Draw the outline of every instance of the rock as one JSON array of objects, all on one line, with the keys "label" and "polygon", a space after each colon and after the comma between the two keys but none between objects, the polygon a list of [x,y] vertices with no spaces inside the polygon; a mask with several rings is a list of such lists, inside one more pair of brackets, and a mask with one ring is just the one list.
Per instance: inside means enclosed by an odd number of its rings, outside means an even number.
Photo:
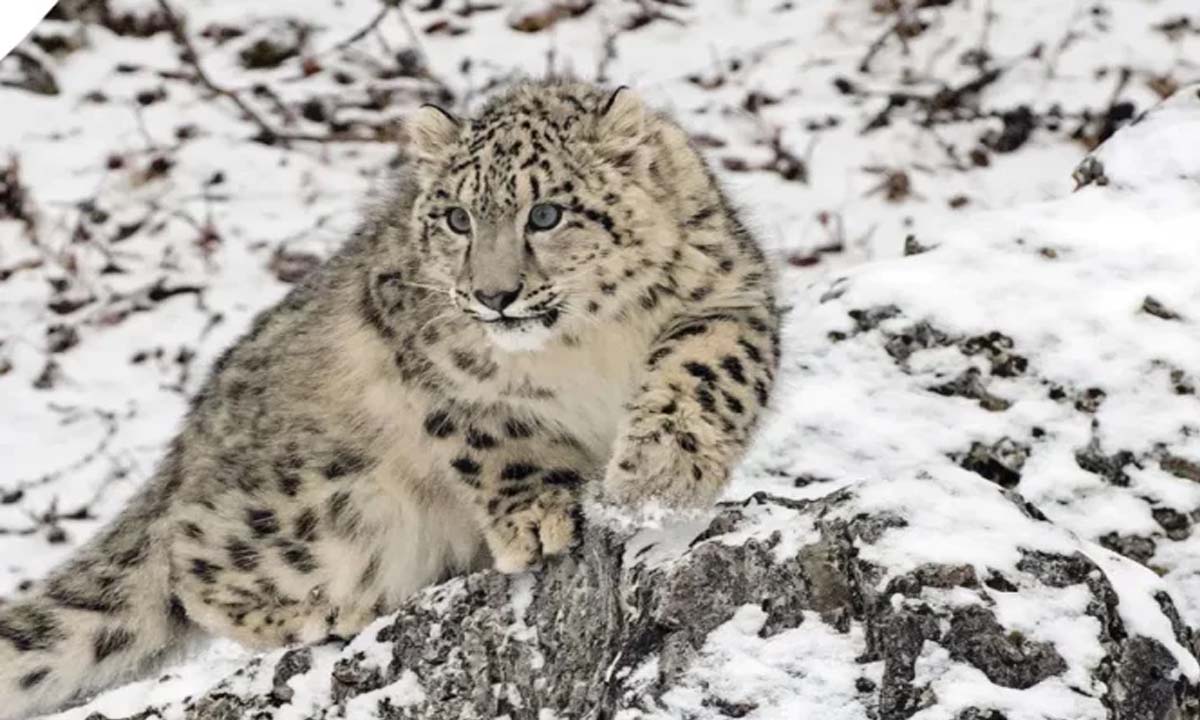
[{"label": "rock", "polygon": [[1200,710],[1194,697],[1185,698],[1187,691],[1181,689],[1172,677],[1174,668],[1169,654],[1160,644],[1149,638],[1137,637],[1125,643],[1112,678],[1112,691],[1109,703],[1115,718],[1160,718],[1195,717]]},{"label": "rock", "polygon": [[[724,505],[706,527],[686,533],[678,525],[626,537],[593,525],[579,551],[533,575],[472,574],[423,592],[341,651],[292,649],[215,688],[187,708],[190,720],[285,717],[331,710],[349,717],[412,718],[573,717],[685,717],[698,708],[698,717],[783,717],[792,702],[822,700],[811,674],[824,664],[864,715],[872,707],[881,720],[898,720],[935,705],[966,719],[1003,711],[1013,690],[1023,690],[1052,707],[1068,694],[1081,716],[1167,720],[1200,710],[1200,688],[1186,630],[1166,594],[1149,601],[1169,631],[1164,637],[1143,636],[1121,613],[1123,598],[1147,591],[1136,583],[1117,589],[1104,569],[1089,558],[1085,546],[1046,522],[1027,517],[1010,495],[969,474],[949,481],[918,475],[901,482],[902,496],[881,487],[846,489],[807,503],[761,494],[743,503]],[[980,581],[975,565],[924,561],[901,573],[887,566],[893,549],[929,537],[940,514],[916,512],[907,520],[898,514],[914,494],[936,504],[960,500],[1000,520],[976,539],[1016,549],[1001,590]],[[728,653],[737,646],[767,667],[794,672],[768,673],[770,693],[752,673],[740,679]],[[986,678],[967,707],[941,695],[965,677]],[[1007,625],[1001,618],[1018,606],[1059,624]],[[799,639],[819,634],[839,649],[815,658]],[[1055,643],[1061,632],[1090,637],[1087,652]],[[300,698],[287,684],[330,689]],[[272,678],[265,693],[255,677]]]},{"label": "rock", "polygon": [[310,648],[298,648],[287,652],[281,657],[274,670],[272,694],[273,698],[282,703],[289,702],[294,696],[294,691],[288,686],[288,682],[292,677],[306,673],[312,668],[312,654]]},{"label": "rock", "polygon": [[978,668],[995,684],[1004,687],[1025,689],[1066,670],[1066,663],[1050,643],[1029,641],[1018,631],[1006,631],[997,621],[993,613],[981,606],[969,606],[953,612],[950,621],[950,628],[945,641],[952,658],[965,661]]}]

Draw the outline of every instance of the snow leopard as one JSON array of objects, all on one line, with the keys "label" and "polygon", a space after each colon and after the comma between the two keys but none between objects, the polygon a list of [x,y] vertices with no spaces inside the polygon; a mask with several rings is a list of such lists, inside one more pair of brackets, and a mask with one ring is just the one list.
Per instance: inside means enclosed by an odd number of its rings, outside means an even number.
[{"label": "snow leopard", "polygon": [[13,718],[50,710],[160,665],[172,650],[193,637],[218,636],[260,649],[350,636],[427,584],[489,566],[506,573],[525,571],[573,549],[584,519],[581,502],[611,508],[703,508],[717,500],[767,404],[779,361],[778,318],[770,263],[681,126],[625,88],[611,90],[579,82],[523,81],[504,90],[469,118],[427,105],[408,116],[404,167],[341,250],[252,323],[247,333],[216,361],[152,478],[114,521],[27,595],[0,605],[0,717]]}]

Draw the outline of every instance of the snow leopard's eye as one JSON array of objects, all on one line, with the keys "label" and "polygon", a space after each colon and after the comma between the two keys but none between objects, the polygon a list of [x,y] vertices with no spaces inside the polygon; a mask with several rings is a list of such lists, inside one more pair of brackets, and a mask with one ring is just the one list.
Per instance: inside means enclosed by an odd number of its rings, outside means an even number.
[{"label": "snow leopard's eye", "polygon": [[540,203],[533,206],[529,214],[528,223],[529,230],[540,231],[549,230],[557,225],[560,221],[562,216],[562,209],[557,205],[549,203]]},{"label": "snow leopard's eye", "polygon": [[467,234],[471,229],[471,219],[469,214],[463,207],[454,207],[449,210],[446,215],[447,224],[452,231],[458,234]]}]

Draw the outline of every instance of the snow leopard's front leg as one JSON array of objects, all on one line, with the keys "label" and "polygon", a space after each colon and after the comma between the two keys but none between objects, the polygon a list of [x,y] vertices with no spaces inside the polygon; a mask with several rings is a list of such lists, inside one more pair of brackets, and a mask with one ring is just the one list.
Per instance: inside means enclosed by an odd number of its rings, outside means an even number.
[{"label": "snow leopard's front leg", "polygon": [[[580,526],[579,493],[587,476],[597,474],[598,462],[575,440],[530,418],[511,417],[491,427],[483,419],[469,424],[462,436],[463,444],[450,461],[450,470],[474,507],[478,523],[497,569],[507,573],[523,571],[541,562],[543,558],[564,553],[575,543]],[[427,422],[440,437],[453,422],[442,412],[435,412]]]},{"label": "snow leopard's front leg", "polygon": [[756,421],[768,399],[778,364],[777,320],[771,307],[762,309],[716,310],[675,319],[651,347],[643,380],[623,422],[606,473],[603,491],[607,501],[635,507],[654,500],[670,507],[703,507],[715,501],[726,484],[731,469],[742,455]]}]

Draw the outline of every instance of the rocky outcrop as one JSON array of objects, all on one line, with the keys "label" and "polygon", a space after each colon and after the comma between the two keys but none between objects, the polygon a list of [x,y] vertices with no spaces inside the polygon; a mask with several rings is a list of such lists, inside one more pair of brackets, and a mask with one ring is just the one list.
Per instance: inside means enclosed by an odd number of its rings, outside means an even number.
[{"label": "rocky outcrop", "polygon": [[[919,474],[887,489],[844,489],[815,500],[792,500],[762,493],[723,508],[700,528],[651,529],[628,538],[594,526],[577,553],[535,575],[474,574],[429,590],[343,648],[296,649],[269,657],[186,705],[187,717],[201,719],[294,717],[477,718],[791,717],[805,709],[824,717],[872,717],[887,720],[915,717],[997,718],[1030,716],[1020,710],[1044,707],[1045,717],[1182,718],[1200,712],[1193,638],[1166,595],[1152,592],[1153,581],[1115,581],[1083,544],[1053,526],[1016,496],[968,476],[943,481]],[[963,535],[955,536],[938,512],[910,512],[916,498],[952,514],[957,501],[981,516],[960,518]],[[988,561],[972,564],[967,548],[947,551],[946,544],[978,543]],[[1150,606],[1157,617],[1128,618],[1125,603],[1138,613]],[[1105,563],[1127,564],[1092,546]],[[911,559],[897,566],[896,545]]]}]

